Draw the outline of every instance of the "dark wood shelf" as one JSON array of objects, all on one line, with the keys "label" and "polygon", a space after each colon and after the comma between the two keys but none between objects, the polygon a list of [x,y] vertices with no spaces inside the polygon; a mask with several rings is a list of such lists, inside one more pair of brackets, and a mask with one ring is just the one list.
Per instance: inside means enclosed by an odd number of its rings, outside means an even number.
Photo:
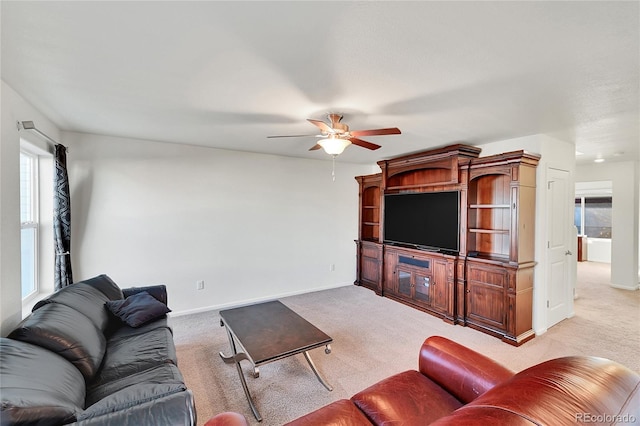
[{"label": "dark wood shelf", "polygon": [[480,253],[476,256],[470,257],[466,260],[470,260],[474,261],[477,260],[483,262],[499,265],[510,262],[508,256],[492,254],[488,253]]},{"label": "dark wood shelf", "polygon": [[490,209],[497,209],[495,208],[502,209],[509,209],[511,205],[507,204],[473,204],[469,206],[469,208],[476,209],[485,209],[483,208]]},{"label": "dark wood shelf", "polygon": [[467,230],[472,233],[476,233],[497,234],[507,234],[511,231],[510,230],[500,229],[491,229],[475,228],[471,228]]}]

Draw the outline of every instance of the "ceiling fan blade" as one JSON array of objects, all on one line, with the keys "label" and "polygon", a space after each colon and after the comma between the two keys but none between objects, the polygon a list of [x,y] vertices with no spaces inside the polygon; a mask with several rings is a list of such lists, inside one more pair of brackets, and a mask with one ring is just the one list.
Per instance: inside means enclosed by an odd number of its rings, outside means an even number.
[{"label": "ceiling fan blade", "polygon": [[352,137],[348,139],[355,145],[372,150],[376,150],[382,147],[381,146],[376,144],[375,144],[356,138]]},{"label": "ceiling fan blade", "polygon": [[382,129],[360,130],[350,131],[351,136],[367,136],[384,135],[401,134],[401,131],[397,128],[386,128]]},{"label": "ceiling fan blade", "polygon": [[324,122],[320,120],[308,119],[306,120],[318,127],[321,131],[329,133],[335,133],[335,130],[329,126]]},{"label": "ceiling fan blade", "polygon": [[315,137],[318,135],[310,135],[306,134],[308,135],[281,135],[271,136],[267,136],[267,138],[278,138],[297,137]]},{"label": "ceiling fan blade", "polygon": [[322,148],[320,144],[317,144],[315,145],[308,150],[311,151],[317,150],[321,148]]}]

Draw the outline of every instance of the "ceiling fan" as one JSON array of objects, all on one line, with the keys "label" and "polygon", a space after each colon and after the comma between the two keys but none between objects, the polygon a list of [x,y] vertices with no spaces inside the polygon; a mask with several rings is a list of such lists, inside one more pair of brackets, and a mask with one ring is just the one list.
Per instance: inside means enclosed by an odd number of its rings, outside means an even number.
[{"label": "ceiling fan", "polygon": [[321,130],[321,135],[291,135],[269,136],[267,138],[298,137],[314,137],[321,138],[317,143],[309,149],[311,151],[323,148],[327,154],[334,156],[341,154],[348,145],[353,144],[367,149],[374,150],[379,149],[381,146],[358,138],[361,136],[368,136],[385,135],[402,134],[398,128],[390,128],[350,131],[349,126],[341,122],[343,115],[330,112],[327,116],[330,123],[328,124],[320,120],[306,119]]}]

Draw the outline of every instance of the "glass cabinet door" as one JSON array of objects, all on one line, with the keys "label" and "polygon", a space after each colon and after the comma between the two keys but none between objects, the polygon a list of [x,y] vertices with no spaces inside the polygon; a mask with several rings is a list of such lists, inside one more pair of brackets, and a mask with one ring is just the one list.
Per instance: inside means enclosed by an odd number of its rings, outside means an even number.
[{"label": "glass cabinet door", "polygon": [[412,296],[412,275],[410,271],[404,270],[402,268],[398,268],[397,272],[398,276],[398,293],[405,296],[410,297]]},{"label": "glass cabinet door", "polygon": [[430,302],[431,276],[427,275],[416,274],[415,293],[415,299],[425,302]]}]

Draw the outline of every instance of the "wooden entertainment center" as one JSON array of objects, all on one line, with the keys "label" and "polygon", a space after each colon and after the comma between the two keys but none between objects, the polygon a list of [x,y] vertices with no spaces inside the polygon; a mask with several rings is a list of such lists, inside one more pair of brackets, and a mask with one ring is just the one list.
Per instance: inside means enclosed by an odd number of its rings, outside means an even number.
[{"label": "wooden entertainment center", "polygon": [[[519,345],[535,337],[532,327],[536,169],[540,155],[517,151],[479,158],[481,148],[457,144],[449,146],[378,162],[382,173],[355,177],[359,184],[359,233],[357,243],[357,276],[355,284],[369,288],[377,293],[437,316],[448,322],[471,327],[500,338],[513,345]],[[385,195],[444,191],[459,191],[459,251],[441,253],[384,241]]]}]

